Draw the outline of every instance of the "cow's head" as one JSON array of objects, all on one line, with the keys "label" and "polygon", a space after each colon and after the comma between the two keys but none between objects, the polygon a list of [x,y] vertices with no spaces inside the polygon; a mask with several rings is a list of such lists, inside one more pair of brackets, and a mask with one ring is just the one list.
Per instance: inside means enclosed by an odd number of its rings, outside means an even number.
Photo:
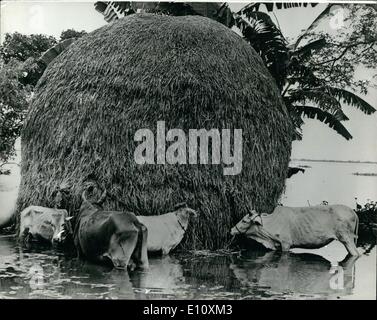
[{"label": "cow's head", "polygon": [[99,188],[93,185],[90,185],[83,191],[82,196],[82,209],[84,208],[96,206],[97,207],[102,207],[103,202],[105,201],[107,197],[107,193],[106,189],[103,191],[100,197],[97,201],[88,200],[88,193],[91,194],[91,198],[95,195],[100,191]]},{"label": "cow's head", "polygon": [[183,219],[197,218],[198,214],[197,211],[194,210],[188,207],[186,203],[180,203],[176,205],[174,209],[175,209],[177,215]]},{"label": "cow's head", "polygon": [[253,210],[250,214],[248,214],[241,219],[231,230],[231,234],[233,236],[242,234],[248,236],[246,237],[256,241],[260,243],[266,247],[266,248],[274,250],[281,246],[279,239],[272,235],[262,223],[262,219],[260,214]]},{"label": "cow's head", "polygon": [[52,221],[54,229],[52,240],[53,243],[62,243],[65,239],[67,235],[66,225],[72,218],[73,217],[68,217],[68,212],[65,210],[60,210],[58,211],[53,213],[52,216]]},{"label": "cow's head", "polygon": [[251,233],[258,230],[262,224],[262,221],[260,215],[254,210],[249,214],[245,215],[230,231],[232,236],[242,234]]}]

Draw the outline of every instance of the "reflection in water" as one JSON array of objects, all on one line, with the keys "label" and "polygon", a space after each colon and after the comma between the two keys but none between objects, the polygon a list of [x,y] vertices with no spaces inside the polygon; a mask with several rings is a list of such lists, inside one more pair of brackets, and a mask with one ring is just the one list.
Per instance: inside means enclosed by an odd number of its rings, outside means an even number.
[{"label": "reflection in water", "polygon": [[166,256],[148,260],[150,263],[149,270],[136,272],[130,274],[132,282],[138,295],[137,298],[142,299],[147,299],[155,297],[158,298],[161,294],[170,296],[174,296],[176,292],[178,292],[184,287],[185,279],[183,275],[183,270],[179,260],[173,257]]},{"label": "reflection in water", "polygon": [[[150,258],[150,270],[144,271],[126,272],[84,262],[49,248],[21,249],[13,238],[8,236],[0,236],[0,298],[42,298],[107,299],[247,299],[269,298],[274,299],[311,298],[322,298],[326,299],[346,296],[357,298],[354,291],[355,283],[365,280],[360,273],[355,279],[354,271],[358,264],[372,271],[375,263],[376,249],[372,249],[371,253],[358,259],[352,257],[345,259],[337,265],[318,255],[270,252],[260,251],[248,253],[241,256],[234,255],[223,255],[207,252],[196,254]],[[363,298],[375,299],[375,292],[369,289],[363,291]]]},{"label": "reflection in water", "polygon": [[351,294],[354,287],[354,267],[357,257],[348,256],[338,265],[332,265],[329,261],[318,255],[303,253],[299,254],[274,252],[259,253],[253,252],[245,259],[240,259],[231,264],[230,268],[243,286],[264,288],[271,293],[279,294],[283,293],[288,296],[291,294],[308,294],[314,296],[333,298],[342,295],[347,295]]}]

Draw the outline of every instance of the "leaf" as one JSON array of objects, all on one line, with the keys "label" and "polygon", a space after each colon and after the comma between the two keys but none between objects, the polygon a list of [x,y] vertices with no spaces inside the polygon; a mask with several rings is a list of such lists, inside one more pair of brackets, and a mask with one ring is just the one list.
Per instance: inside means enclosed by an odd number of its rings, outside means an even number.
[{"label": "leaf", "polygon": [[235,14],[235,23],[242,33],[246,41],[249,42],[261,57],[265,64],[276,81],[277,85],[281,89],[286,81],[288,61],[289,57],[287,44],[286,40],[278,28],[267,14],[262,12],[252,12],[245,18],[239,15]]},{"label": "leaf", "polygon": [[303,103],[312,102],[316,104],[319,108],[327,112],[332,114],[338,121],[344,121],[350,119],[343,113],[341,104],[336,97],[335,97],[325,88],[301,89],[296,89],[289,92],[289,96],[285,98],[290,104],[299,103]]},{"label": "leaf", "polygon": [[350,106],[356,107],[356,108],[369,115],[375,112],[377,110],[372,106],[366,101],[360,97],[353,93],[344,89],[337,88],[331,87],[327,87],[327,91],[328,89],[334,97]]},{"label": "leaf", "polygon": [[309,31],[310,31],[314,28],[320,23],[322,19],[326,18],[330,15],[331,11],[331,8],[335,5],[342,5],[340,4],[331,3],[326,6],[326,7],[316,18],[311,24],[298,38],[295,43],[294,48],[297,48],[302,39],[307,35]]},{"label": "leaf", "polygon": [[315,40],[294,51],[293,51],[292,55],[299,56],[304,59],[310,56],[313,50],[318,50],[323,48],[327,43],[325,38],[320,38],[322,39]]},{"label": "leaf", "polygon": [[352,136],[339,120],[338,120],[331,114],[325,111],[315,107],[303,105],[297,106],[296,104],[295,106],[291,106],[295,109],[295,113],[296,112],[302,116],[305,116],[312,119],[316,119],[326,124],[347,140],[353,139],[352,138]]},{"label": "leaf", "polygon": [[[261,5],[263,4],[266,8],[268,12],[274,11],[274,5],[277,10],[283,9],[287,9],[299,7],[307,7],[308,3],[307,2],[299,3],[286,2],[274,3],[268,2],[262,3],[258,2],[256,3],[254,2],[247,5],[241,9],[238,13],[239,14],[247,14],[245,13],[259,11]],[[315,7],[319,3],[310,3],[311,7]]]}]

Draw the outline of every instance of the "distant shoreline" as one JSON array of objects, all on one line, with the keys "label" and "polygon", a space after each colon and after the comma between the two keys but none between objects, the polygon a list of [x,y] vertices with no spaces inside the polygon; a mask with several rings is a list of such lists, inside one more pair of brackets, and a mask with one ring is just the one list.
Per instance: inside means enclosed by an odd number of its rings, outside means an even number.
[{"label": "distant shoreline", "polygon": [[291,161],[297,161],[314,162],[327,162],[344,163],[355,163],[372,164],[377,164],[377,161],[368,161],[350,160],[334,160],[316,159],[291,159]]}]

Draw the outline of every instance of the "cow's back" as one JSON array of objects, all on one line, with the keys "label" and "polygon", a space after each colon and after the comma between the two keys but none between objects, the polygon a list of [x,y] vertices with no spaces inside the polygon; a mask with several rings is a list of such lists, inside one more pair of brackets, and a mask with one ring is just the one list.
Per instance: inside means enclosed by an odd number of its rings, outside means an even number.
[{"label": "cow's back", "polygon": [[180,227],[177,230],[177,217],[174,212],[171,212],[156,216],[137,216],[140,222],[145,225],[148,230],[148,251],[158,251],[166,247],[171,247],[172,244],[179,243],[183,236],[183,233]]},{"label": "cow's back", "polygon": [[[349,220],[353,220],[355,213],[349,208],[342,205],[319,205],[321,206],[299,207],[277,207],[273,213],[273,215],[281,218],[275,220],[287,220],[283,223],[289,224],[289,228],[286,228],[285,232],[288,233],[294,247],[315,248],[322,247],[337,238],[338,229]],[[283,222],[279,221],[278,223],[282,224]]]}]

